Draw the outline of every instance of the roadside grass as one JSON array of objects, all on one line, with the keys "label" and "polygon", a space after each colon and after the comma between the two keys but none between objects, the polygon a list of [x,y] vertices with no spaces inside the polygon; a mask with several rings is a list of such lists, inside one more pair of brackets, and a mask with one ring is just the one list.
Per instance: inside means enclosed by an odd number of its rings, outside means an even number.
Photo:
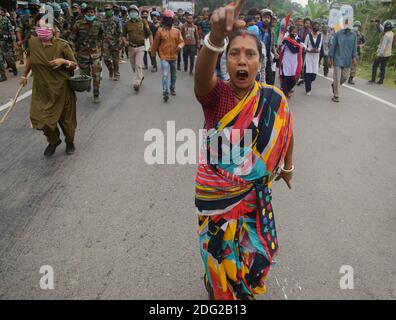
[{"label": "roadside grass", "polygon": [[[385,74],[384,86],[396,89],[396,70],[394,66],[392,66],[388,63]],[[368,80],[371,80],[372,64],[365,63],[360,61],[357,72],[357,77]],[[378,67],[376,81],[378,81],[379,68]]]}]

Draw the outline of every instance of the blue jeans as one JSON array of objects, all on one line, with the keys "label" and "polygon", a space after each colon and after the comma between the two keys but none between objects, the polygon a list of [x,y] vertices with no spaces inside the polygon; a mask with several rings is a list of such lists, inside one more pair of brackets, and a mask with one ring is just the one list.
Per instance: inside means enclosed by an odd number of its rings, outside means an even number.
[{"label": "blue jeans", "polygon": [[163,94],[168,94],[169,92],[169,70],[170,72],[171,81],[170,88],[171,90],[175,90],[176,80],[176,60],[171,60],[173,61],[167,60],[161,60],[162,78]]}]

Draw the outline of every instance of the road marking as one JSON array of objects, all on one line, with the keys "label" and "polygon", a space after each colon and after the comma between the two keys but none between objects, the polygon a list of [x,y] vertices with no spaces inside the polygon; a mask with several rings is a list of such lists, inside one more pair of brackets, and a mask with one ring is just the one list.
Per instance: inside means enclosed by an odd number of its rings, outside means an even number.
[{"label": "road marking", "polygon": [[[366,92],[360,89],[355,88],[345,84],[343,84],[343,86],[352,90],[356,92],[360,93],[377,101],[396,109],[396,105],[390,102],[373,95]],[[333,79],[325,76],[321,74],[317,74],[320,76],[328,80],[333,81]]]},{"label": "road marking", "polygon": [[[32,94],[32,90],[30,90],[26,92],[19,97],[18,96],[17,102],[21,101],[22,100],[23,100],[28,97]],[[9,102],[1,106],[0,107],[0,112],[10,107],[12,103],[13,97]]]}]

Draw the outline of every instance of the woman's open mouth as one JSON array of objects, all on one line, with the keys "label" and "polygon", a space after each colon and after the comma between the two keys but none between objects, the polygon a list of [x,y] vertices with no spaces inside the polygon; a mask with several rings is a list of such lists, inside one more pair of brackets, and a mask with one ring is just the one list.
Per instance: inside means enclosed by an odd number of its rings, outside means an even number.
[{"label": "woman's open mouth", "polygon": [[245,70],[240,70],[238,71],[237,71],[236,75],[238,80],[243,81],[247,80],[249,75],[249,73]]}]

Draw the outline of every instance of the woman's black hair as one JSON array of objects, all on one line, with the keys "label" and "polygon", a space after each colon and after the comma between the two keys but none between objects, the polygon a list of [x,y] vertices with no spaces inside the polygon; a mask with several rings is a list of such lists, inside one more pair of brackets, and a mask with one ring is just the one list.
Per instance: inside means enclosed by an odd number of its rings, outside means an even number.
[{"label": "woman's black hair", "polygon": [[240,36],[243,37],[248,36],[255,40],[255,44],[256,43],[259,55],[259,59],[261,63],[262,61],[262,45],[260,41],[256,35],[252,33],[249,33],[247,30],[243,29],[238,29],[238,30],[231,33],[228,38],[229,38],[229,42],[226,51],[226,55],[228,55],[228,52],[232,42],[235,38]]},{"label": "woman's black hair", "polygon": [[41,13],[37,14],[34,20],[34,26],[36,26],[39,21],[45,16],[45,13]]},{"label": "woman's black hair", "polygon": [[297,28],[295,25],[290,25],[288,29],[289,34],[291,34],[292,31]]}]

